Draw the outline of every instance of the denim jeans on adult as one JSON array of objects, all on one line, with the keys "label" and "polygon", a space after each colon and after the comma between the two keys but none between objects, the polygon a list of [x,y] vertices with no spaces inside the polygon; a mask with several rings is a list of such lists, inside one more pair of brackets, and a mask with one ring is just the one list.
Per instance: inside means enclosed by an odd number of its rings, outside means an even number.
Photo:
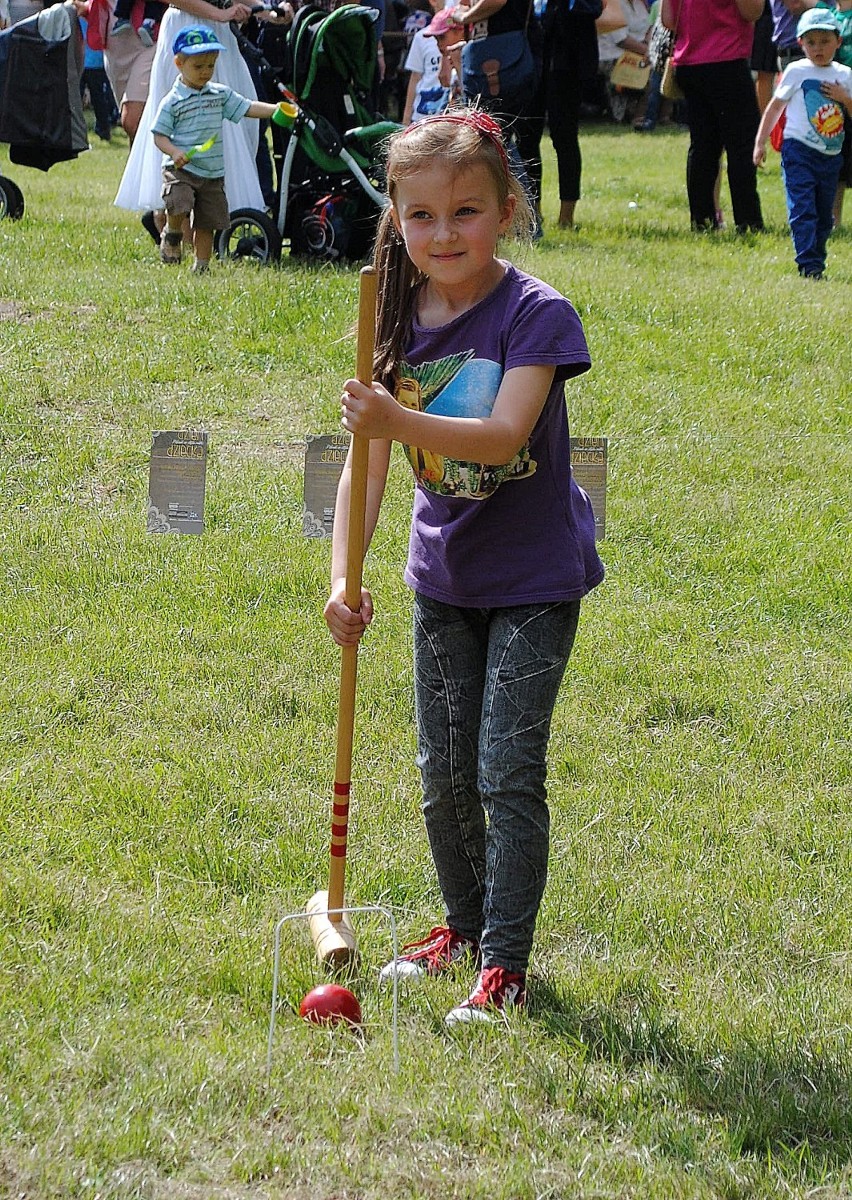
[{"label": "denim jeans on adult", "polygon": [[662,73],[657,70],[652,70],[649,78],[646,107],[643,122],[653,128],[657,124],[663,98],[661,92]]},{"label": "denim jeans on adult", "polygon": [[755,91],[747,59],[725,62],[677,66],[676,78],[686,97],[690,140],[687,162],[687,187],[692,225],[699,227],[716,227],[714,188],[723,151],[727,154],[727,173],[735,225],[738,230],[764,228],[753,160],[753,146],[760,120]]},{"label": "denim jeans on adult", "polygon": [[833,226],[833,204],[841,167],[841,155],[826,155],[792,138],[785,138],[782,144],[781,156],[790,228],[794,244],[796,261],[802,274],[821,275],[825,269],[827,241]]},{"label": "denim jeans on adult", "polygon": [[456,608],[416,595],[414,617],[415,693],[424,818],[449,925],[481,945],[483,965],[526,971],[547,874],[550,825],[545,784],[547,747],[554,705],[573,644],[579,616],[580,601],[486,609]]},{"label": "denim jeans on adult", "polygon": [[117,114],[117,106],[105,70],[101,68],[87,68],[82,72],[81,91],[88,89],[91,105],[95,118],[95,134],[103,140],[110,140],[114,114]]}]

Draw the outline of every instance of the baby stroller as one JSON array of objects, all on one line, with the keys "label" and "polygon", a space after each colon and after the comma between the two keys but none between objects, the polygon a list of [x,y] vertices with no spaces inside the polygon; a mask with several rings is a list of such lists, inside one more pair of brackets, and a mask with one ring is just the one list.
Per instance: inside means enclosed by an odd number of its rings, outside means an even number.
[{"label": "baby stroller", "polygon": [[[56,163],[72,159],[89,148],[79,84],[83,66],[82,36],[74,3],[56,4],[0,33],[0,141],[8,142],[10,160],[14,163],[46,171]],[[0,218],[19,219],[24,213],[24,200],[22,190],[8,177],[0,176]]]},{"label": "baby stroller", "polygon": [[381,149],[383,141],[400,127],[376,114],[373,101],[377,67],[374,25],[378,12],[362,5],[346,4],[330,13],[311,4],[299,9],[285,38],[277,46],[261,34],[257,48],[243,46],[244,53],[260,54],[270,93],[283,104],[281,118],[287,125],[272,124],[277,183],[275,218],[245,209],[232,213],[229,227],[217,233],[216,246],[220,257],[251,257],[264,261],[279,258],[283,242],[288,239],[291,254],[326,260],[363,258],[370,250],[380,210],[386,205]]}]

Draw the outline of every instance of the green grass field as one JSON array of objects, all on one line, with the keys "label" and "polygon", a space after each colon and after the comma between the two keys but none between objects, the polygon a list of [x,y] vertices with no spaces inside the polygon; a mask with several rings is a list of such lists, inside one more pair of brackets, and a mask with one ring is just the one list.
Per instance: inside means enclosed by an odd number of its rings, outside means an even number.
[{"label": "green grass field", "polygon": [[[578,230],[556,232],[555,162],[546,146],[546,238],[512,257],[572,297],[585,322],[595,367],[566,391],[574,434],[610,437],[606,583],[590,598],[554,722],[550,783],[553,818],[552,870],[537,934],[528,1013],[504,1028],[448,1036],[442,1015],[470,986],[465,974],[401,995],[399,1075],[393,1069],[390,996],[376,989],[377,968],[391,950],[387,921],[358,918],[364,1038],[306,1027],[293,1008],[319,975],[303,923],[287,924],[271,1078],[265,1074],[274,924],[325,885],[339,657],[322,622],[330,546],[301,536],[303,437],[337,429],[339,384],[352,370],[358,267],[220,264],[205,278],[162,267],[136,216],[111,207],[127,148],[119,139],[44,175],[0,162],[25,193],[25,219],[0,222],[0,645],[6,665],[0,714],[0,1195],[38,1200],[364,1200],[843,1197],[852,1195],[852,1037],[850,543],[849,307],[852,237],[842,229],[829,246],[829,283],[799,281],[785,224],[777,154],[760,179],[769,232],[757,238],[689,233],[683,182],[686,136],[586,127]],[[412,485],[400,454],[365,575],[379,613],[361,654],[348,888],[350,903],[390,905],[404,939],[421,936],[441,911],[417,804],[408,637],[410,598],[401,579]],[[145,534],[150,432],[188,425],[210,433],[206,531],[201,538]]]}]

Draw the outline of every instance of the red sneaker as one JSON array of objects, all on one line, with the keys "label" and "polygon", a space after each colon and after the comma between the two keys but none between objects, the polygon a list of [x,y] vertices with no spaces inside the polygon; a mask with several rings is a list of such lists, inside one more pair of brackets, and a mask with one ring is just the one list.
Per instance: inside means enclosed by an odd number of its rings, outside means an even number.
[{"label": "red sneaker", "polygon": [[492,1022],[499,1015],[512,1008],[522,1009],[526,1003],[525,974],[511,972],[501,967],[483,968],[469,998],[450,1011],[444,1021],[449,1025],[477,1022]]},{"label": "red sneaker", "polygon": [[383,967],[380,973],[380,981],[391,981],[395,975],[397,979],[414,979],[426,975],[433,976],[447,970],[457,962],[467,956],[475,957],[478,953],[478,943],[466,938],[453,928],[446,926],[433,927],[425,939],[405,945],[398,957]]}]

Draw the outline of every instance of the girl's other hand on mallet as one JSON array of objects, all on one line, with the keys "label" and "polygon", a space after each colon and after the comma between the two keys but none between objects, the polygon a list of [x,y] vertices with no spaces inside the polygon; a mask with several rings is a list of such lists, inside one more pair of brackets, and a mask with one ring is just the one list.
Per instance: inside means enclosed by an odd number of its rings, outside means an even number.
[{"label": "girl's other hand on mallet", "polygon": [[346,605],[344,597],[345,591],[345,580],[337,580],[332,587],[331,593],[324,609],[324,616],[333,640],[341,647],[357,645],[373,617],[373,604],[369,591],[362,589],[360,611],[354,612]]}]

